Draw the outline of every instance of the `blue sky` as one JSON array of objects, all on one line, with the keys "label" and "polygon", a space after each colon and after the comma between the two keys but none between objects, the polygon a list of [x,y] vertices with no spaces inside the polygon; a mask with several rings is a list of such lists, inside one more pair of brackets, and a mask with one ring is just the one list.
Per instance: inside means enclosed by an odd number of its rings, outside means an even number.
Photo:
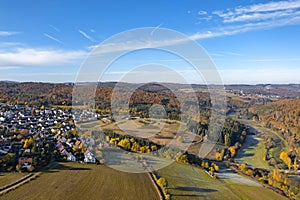
[{"label": "blue sky", "polygon": [[[263,83],[300,83],[300,25],[300,0],[286,1],[253,1],[238,0],[234,1],[206,0],[197,1],[193,0],[177,1],[166,0],[138,1],[117,1],[111,0],[103,1],[55,0],[49,1],[27,0],[0,1],[0,80],[63,82],[75,81],[77,73],[85,59],[96,45],[115,34],[131,29],[145,27],[158,27],[172,29],[180,32],[197,41],[210,55],[217,67],[224,83],[246,83],[250,84]],[[128,56],[125,63],[118,62],[111,67],[109,72],[100,80],[119,80],[137,60],[145,63],[149,57],[162,60],[162,64],[172,66],[177,70],[186,72],[185,76],[189,82],[202,83],[202,79],[187,73],[188,66],[180,61],[174,63],[174,56],[148,51],[143,54]]]}]

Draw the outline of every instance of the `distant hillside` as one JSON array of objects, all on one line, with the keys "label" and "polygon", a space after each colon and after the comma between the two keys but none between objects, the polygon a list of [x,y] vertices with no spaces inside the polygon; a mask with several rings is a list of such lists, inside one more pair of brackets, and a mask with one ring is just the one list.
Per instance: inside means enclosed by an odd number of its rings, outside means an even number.
[{"label": "distant hillside", "polygon": [[263,105],[256,105],[251,108],[250,111],[258,115],[259,121],[265,126],[276,130],[280,132],[285,140],[288,142],[290,147],[300,147],[300,99],[291,99],[287,100],[281,100],[276,102],[270,103]]}]

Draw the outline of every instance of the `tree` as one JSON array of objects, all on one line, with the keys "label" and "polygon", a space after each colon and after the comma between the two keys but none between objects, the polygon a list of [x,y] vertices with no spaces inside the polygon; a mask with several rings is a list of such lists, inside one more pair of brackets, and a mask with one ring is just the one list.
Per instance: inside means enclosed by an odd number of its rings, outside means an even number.
[{"label": "tree", "polygon": [[213,169],[214,167],[214,171],[218,172],[219,170],[219,166],[217,164],[213,163],[212,164]]},{"label": "tree", "polygon": [[167,187],[168,184],[166,179],[162,177],[157,180],[157,184],[163,188]]},{"label": "tree", "polygon": [[231,158],[233,158],[236,154],[236,150],[234,146],[233,146],[229,147],[229,149]]},{"label": "tree", "polygon": [[30,172],[31,172],[35,170],[35,168],[32,164],[29,168],[26,169]]},{"label": "tree", "polygon": [[244,163],[239,166],[239,167],[242,171],[246,172],[248,168],[246,163]]},{"label": "tree", "polygon": [[140,145],[136,142],[135,141],[132,145],[131,150],[133,152],[138,152],[140,148]]},{"label": "tree", "polygon": [[176,160],[179,162],[186,163],[188,163],[188,158],[186,154],[182,154],[184,155],[177,156]]},{"label": "tree", "polygon": [[28,139],[27,138],[24,142],[23,148],[25,149],[29,148],[30,144]]},{"label": "tree", "polygon": [[284,151],[280,153],[280,159],[287,165],[289,170],[291,169],[291,165],[292,163],[291,159],[286,152],[284,152]]},{"label": "tree", "polygon": [[126,150],[130,150],[131,148],[131,144],[129,139],[125,139],[121,140],[118,144],[118,146],[119,146]]},{"label": "tree", "polygon": [[82,153],[85,153],[87,149],[83,144],[82,142],[79,147],[80,148]]},{"label": "tree", "polygon": [[289,170],[291,170],[291,164],[292,162],[290,157],[288,157],[286,161],[286,163],[288,167]]},{"label": "tree", "polygon": [[30,137],[28,141],[31,146],[34,142],[34,141],[33,137]]},{"label": "tree", "polygon": [[224,149],[222,149],[221,152],[216,152],[216,160],[221,161],[223,160],[224,154]]},{"label": "tree", "polygon": [[22,171],[22,167],[20,165],[16,165],[16,172],[17,170],[20,174]]},{"label": "tree", "polygon": [[283,152],[280,153],[280,159],[284,161],[285,161],[288,156],[288,154],[287,153],[283,151]]},{"label": "tree", "polygon": [[151,151],[156,151],[157,150],[157,146],[156,145],[152,145],[151,147]]}]

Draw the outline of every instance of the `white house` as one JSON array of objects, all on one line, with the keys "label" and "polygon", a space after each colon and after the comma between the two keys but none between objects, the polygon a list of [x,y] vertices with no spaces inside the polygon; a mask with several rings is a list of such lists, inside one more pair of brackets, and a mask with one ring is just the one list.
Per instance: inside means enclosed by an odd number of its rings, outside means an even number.
[{"label": "white house", "polygon": [[84,162],[89,163],[96,163],[96,159],[95,159],[93,154],[89,151],[87,150],[85,154]]},{"label": "white house", "polygon": [[68,162],[69,161],[75,162],[76,161],[76,157],[71,153],[70,152],[67,158]]}]

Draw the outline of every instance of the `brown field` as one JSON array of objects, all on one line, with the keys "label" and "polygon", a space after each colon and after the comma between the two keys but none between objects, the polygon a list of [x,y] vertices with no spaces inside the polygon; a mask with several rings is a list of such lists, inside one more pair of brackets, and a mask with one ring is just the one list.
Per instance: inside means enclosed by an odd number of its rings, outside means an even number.
[{"label": "brown field", "polygon": [[42,173],[40,177],[20,187],[15,190],[1,196],[2,200],[35,199],[41,200],[46,199],[63,199],[67,200],[86,199],[96,199],[94,200],[103,199],[107,200],[114,199],[128,200],[137,199],[143,199],[147,196],[147,199],[159,199],[158,195],[147,174],[130,174],[114,170],[105,166],[100,165],[73,163],[58,163],[50,170]]},{"label": "brown field", "polygon": [[0,173],[0,187],[2,187],[18,180],[27,175],[27,173]]}]

